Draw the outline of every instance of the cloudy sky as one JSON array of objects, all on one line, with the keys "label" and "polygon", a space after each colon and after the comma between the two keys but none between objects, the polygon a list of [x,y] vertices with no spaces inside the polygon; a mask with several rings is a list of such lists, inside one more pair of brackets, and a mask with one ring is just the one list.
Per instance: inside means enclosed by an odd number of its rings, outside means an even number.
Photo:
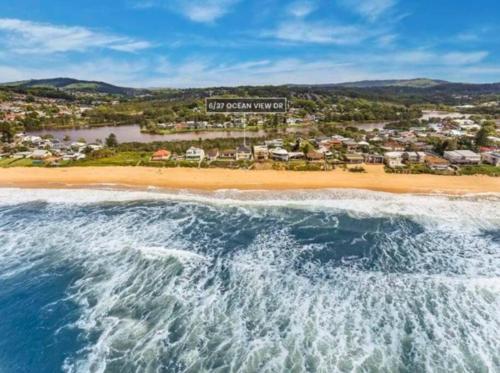
[{"label": "cloudy sky", "polygon": [[293,1],[271,0],[17,0],[0,2],[0,81],[5,82],[35,78],[70,77],[138,87],[189,87],[254,84],[312,83],[332,83],[370,79],[429,77],[454,81],[479,82],[500,82],[500,2],[496,0],[302,0]]}]

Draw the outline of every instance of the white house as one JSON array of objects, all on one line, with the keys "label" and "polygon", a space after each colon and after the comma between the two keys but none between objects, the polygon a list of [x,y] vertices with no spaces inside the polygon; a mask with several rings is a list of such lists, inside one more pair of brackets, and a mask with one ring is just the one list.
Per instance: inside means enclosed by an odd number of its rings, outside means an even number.
[{"label": "white house", "polygon": [[205,153],[203,149],[198,148],[194,147],[190,147],[186,152],[186,160],[197,161],[203,161],[203,160],[205,157]]},{"label": "white house", "polygon": [[499,167],[500,165],[500,151],[495,151],[497,152],[486,152],[481,154],[482,161],[489,164]]},{"label": "white house", "polygon": [[268,146],[259,145],[255,145],[253,148],[254,159],[259,161],[262,160],[267,160],[269,157],[269,151],[267,147]]},{"label": "white house", "polygon": [[455,164],[479,164],[481,160],[481,156],[478,154],[469,150],[457,150],[453,151],[444,151],[444,158]]},{"label": "white house", "polygon": [[289,156],[288,151],[282,148],[275,148],[269,151],[272,159],[282,161],[287,161],[289,160]]},{"label": "white house", "polygon": [[52,155],[49,151],[41,149],[36,149],[38,150],[35,150],[31,153],[30,158],[37,160],[41,160],[46,159],[52,156]]},{"label": "white house", "polygon": [[387,166],[391,168],[402,167],[403,167],[402,158],[402,152],[386,152],[384,155],[384,161]]}]

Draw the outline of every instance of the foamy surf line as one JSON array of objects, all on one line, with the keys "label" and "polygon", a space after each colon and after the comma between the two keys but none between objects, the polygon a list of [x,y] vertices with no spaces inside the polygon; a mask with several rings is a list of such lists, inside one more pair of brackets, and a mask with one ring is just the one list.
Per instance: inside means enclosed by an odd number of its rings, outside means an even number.
[{"label": "foamy surf line", "polygon": [[500,194],[496,193],[481,194],[451,195],[393,194],[393,193],[354,189],[339,189],[280,191],[245,191],[230,189],[207,192],[184,190],[168,190],[151,187],[143,190],[110,187],[109,188],[39,189],[9,188],[0,188],[0,205],[14,205],[35,202],[43,202],[51,204],[86,205],[94,204],[157,201],[189,203],[221,207],[260,208],[289,208],[296,209],[344,212],[356,217],[409,217],[423,224],[435,224],[452,226],[456,224],[465,228],[474,227],[493,229],[500,226]]}]

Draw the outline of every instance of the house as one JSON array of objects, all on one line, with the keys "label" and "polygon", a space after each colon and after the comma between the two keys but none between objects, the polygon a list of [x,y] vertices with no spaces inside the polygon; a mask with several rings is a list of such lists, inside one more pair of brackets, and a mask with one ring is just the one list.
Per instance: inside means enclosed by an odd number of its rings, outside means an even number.
[{"label": "house", "polygon": [[380,164],[384,163],[384,156],[379,154],[363,154],[364,159],[364,163],[371,164]]},{"label": "house", "polygon": [[236,151],[233,149],[226,149],[222,151],[221,151],[219,155],[219,158],[224,159],[235,159]]},{"label": "house", "polygon": [[481,160],[481,156],[478,154],[469,150],[457,150],[453,151],[444,151],[444,158],[448,160],[454,164],[479,164]]},{"label": "house", "polygon": [[296,159],[304,159],[304,153],[302,152],[298,152],[298,151],[296,152],[289,152],[288,154],[289,160]]},{"label": "house", "polygon": [[203,161],[205,157],[205,153],[203,149],[198,148],[194,147],[190,147],[186,152],[186,157],[185,155],[186,160],[195,161]]},{"label": "house", "polygon": [[43,141],[43,140],[41,137],[37,136],[25,136],[22,140],[23,143],[39,144],[39,143]]},{"label": "house", "polygon": [[310,150],[306,155],[306,159],[309,161],[320,161],[324,159],[324,154],[316,151],[314,150]]},{"label": "house", "polygon": [[288,161],[289,157],[288,151],[282,148],[275,148],[270,151],[270,155],[272,159],[280,161]]},{"label": "house", "polygon": [[253,148],[253,155],[255,160],[260,161],[267,160],[269,157],[269,151],[267,147],[262,145],[255,145]]},{"label": "house", "polygon": [[481,156],[482,161],[484,162],[495,166],[498,167],[500,166],[500,151],[493,151],[495,152],[490,152],[482,153]]},{"label": "house", "polygon": [[381,148],[389,152],[401,152],[405,150],[405,146],[395,141],[386,141]]},{"label": "house", "polygon": [[250,148],[244,145],[240,145],[236,150],[235,157],[236,160],[251,160],[252,156],[252,153]]},{"label": "house", "polygon": [[432,155],[427,155],[424,162],[430,169],[437,171],[445,171],[449,168],[450,162],[445,159]]},{"label": "house", "polygon": [[171,152],[167,150],[163,149],[159,149],[161,150],[156,151],[151,158],[152,161],[165,161],[170,159],[171,157]]},{"label": "house", "polygon": [[355,141],[351,139],[347,139],[343,141],[343,145],[346,149],[348,153],[350,153],[355,152],[358,148],[358,143]]},{"label": "house", "polygon": [[363,163],[364,159],[362,155],[357,153],[348,153],[343,156],[343,157],[346,162],[350,164],[359,164]]},{"label": "house", "polygon": [[22,152],[17,152],[13,154],[12,158],[17,159],[21,159],[30,157],[32,154],[33,153],[29,151],[26,151]]},{"label": "house", "polygon": [[211,149],[207,152],[207,157],[210,161],[214,161],[215,160],[219,157],[220,153],[219,154],[219,149],[215,148]]},{"label": "house", "polygon": [[283,147],[284,143],[282,139],[275,139],[271,140],[265,141],[265,145],[269,148],[279,148]]},{"label": "house", "polygon": [[388,152],[384,154],[384,161],[387,166],[391,168],[403,167],[402,160],[402,152]]},{"label": "house", "polygon": [[49,151],[40,149],[36,149],[38,150],[34,150],[29,157],[35,160],[41,160],[46,159],[52,156],[52,155]]},{"label": "house", "polygon": [[402,155],[402,159],[404,163],[410,163],[408,164],[415,163],[424,163],[426,155],[424,152],[415,152],[407,151],[409,152],[404,152]]}]

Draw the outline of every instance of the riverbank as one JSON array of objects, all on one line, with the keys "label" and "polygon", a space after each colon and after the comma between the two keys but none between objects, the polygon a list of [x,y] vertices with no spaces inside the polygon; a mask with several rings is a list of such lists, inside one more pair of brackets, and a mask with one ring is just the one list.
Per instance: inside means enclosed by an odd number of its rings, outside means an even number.
[{"label": "riverbank", "polygon": [[142,188],[152,186],[162,188],[210,190],[224,189],[261,190],[314,189],[339,188],[363,189],[396,193],[433,193],[456,194],[479,193],[500,193],[500,178],[475,175],[471,176],[404,175],[385,173],[382,166],[366,166],[367,172],[362,174],[348,172],[339,169],[327,172],[302,172],[265,170],[259,171],[216,169],[125,167],[45,168],[14,168],[0,169],[0,187],[9,187],[52,188],[109,185]]}]

